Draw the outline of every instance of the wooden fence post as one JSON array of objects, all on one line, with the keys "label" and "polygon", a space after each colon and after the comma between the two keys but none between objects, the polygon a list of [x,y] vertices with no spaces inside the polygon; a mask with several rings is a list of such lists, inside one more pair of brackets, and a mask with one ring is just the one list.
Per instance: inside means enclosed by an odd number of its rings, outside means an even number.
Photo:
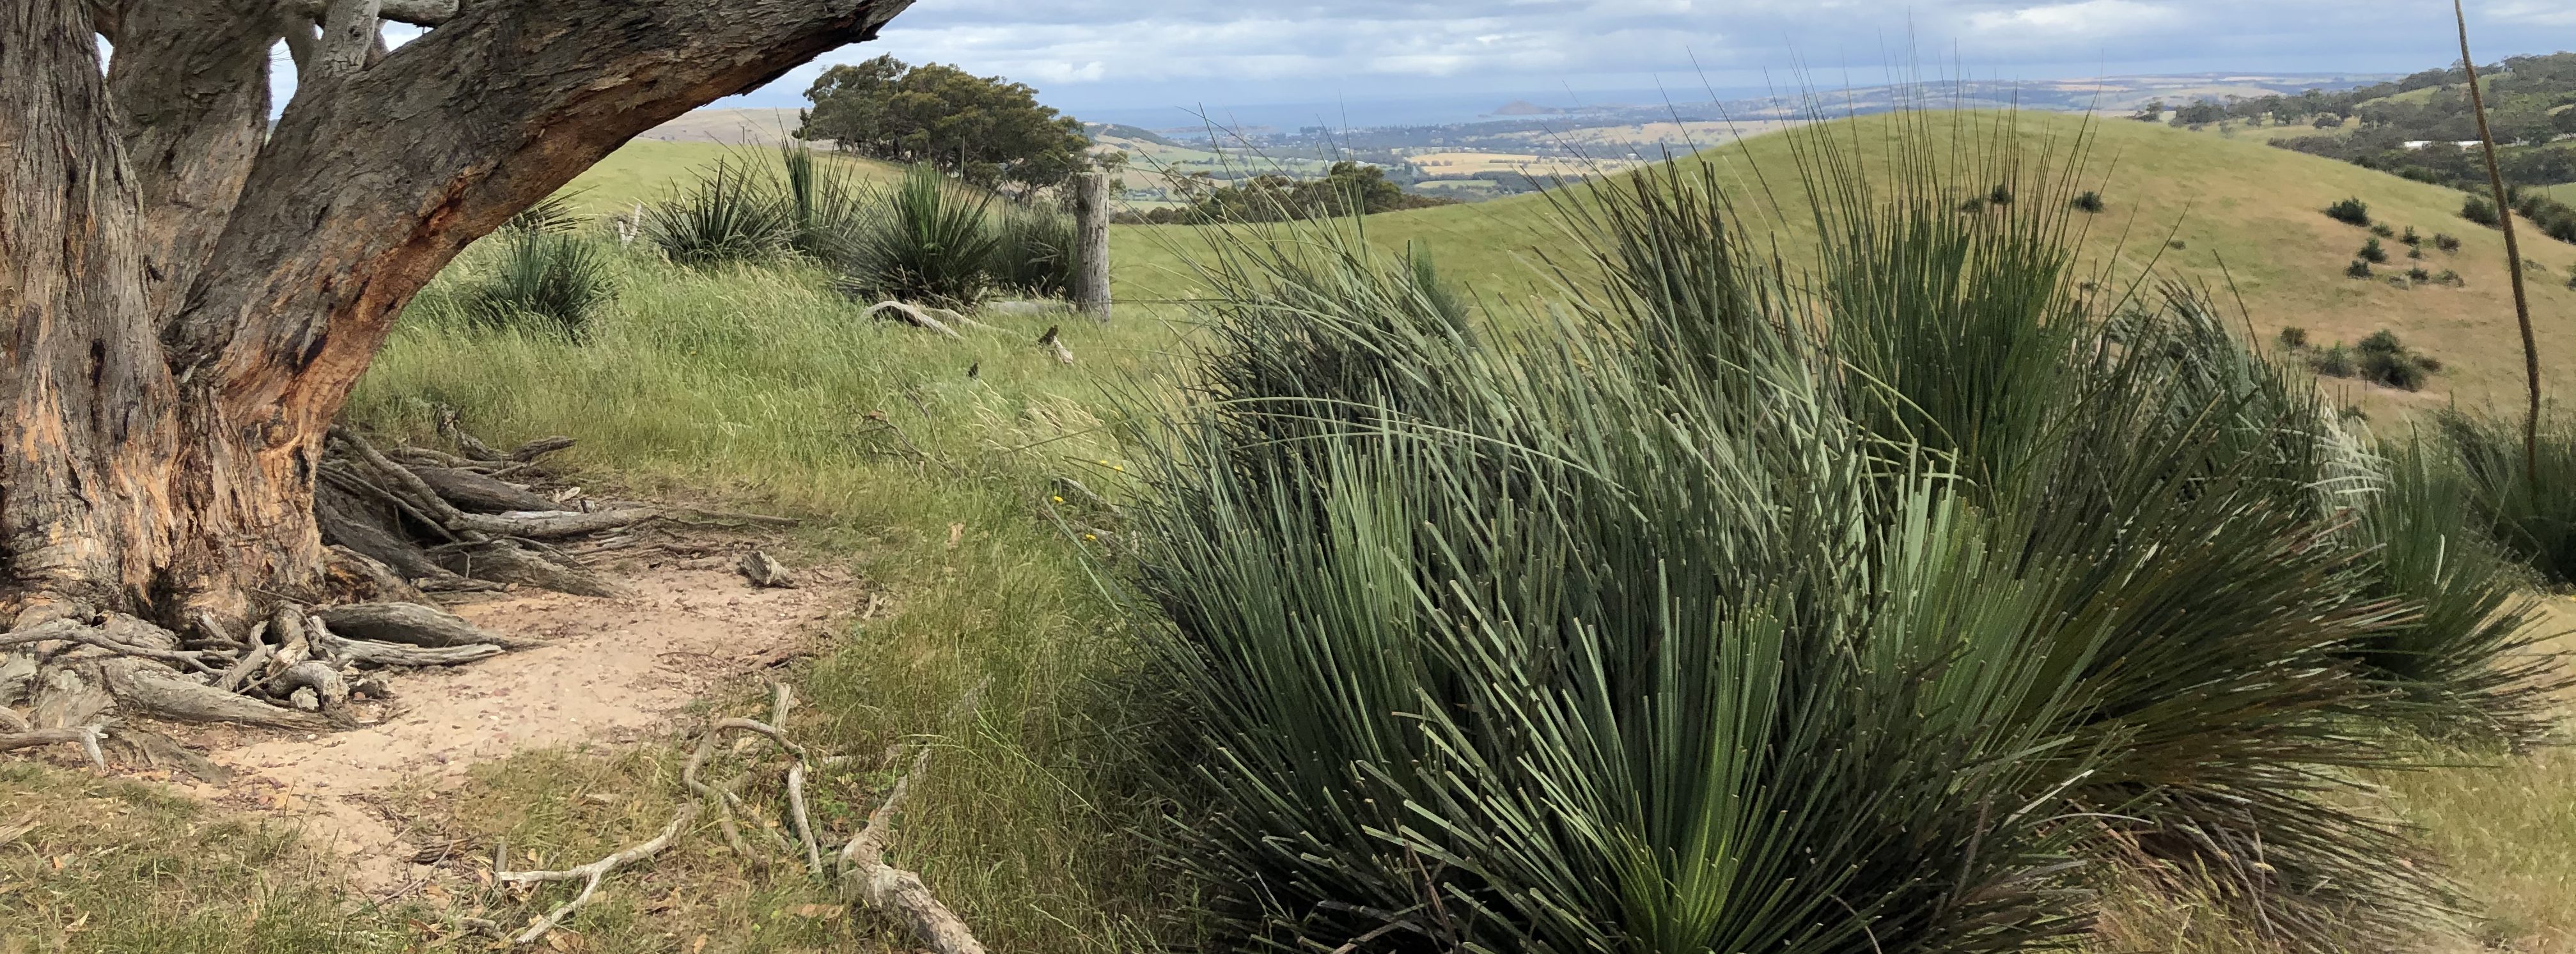
[{"label": "wooden fence post", "polygon": [[1080,270],[1073,290],[1076,307],[1104,325],[1110,320],[1112,303],[1109,276],[1110,173],[1095,171],[1082,174],[1077,185],[1076,213]]}]

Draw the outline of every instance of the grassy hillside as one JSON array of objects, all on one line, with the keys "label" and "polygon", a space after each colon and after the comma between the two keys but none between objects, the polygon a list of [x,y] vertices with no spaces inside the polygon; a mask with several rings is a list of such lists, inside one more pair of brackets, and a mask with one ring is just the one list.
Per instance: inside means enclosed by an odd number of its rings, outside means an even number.
[{"label": "grassy hillside", "polygon": [[[578,193],[574,203],[586,214],[604,214],[626,211],[639,202],[658,200],[697,174],[726,159],[759,161],[765,169],[777,166],[775,148],[763,145],[729,145],[704,141],[673,141],[639,138],[628,143],[566,185],[566,191]],[[891,182],[900,176],[900,169],[884,162],[826,154],[827,161],[850,164],[867,182]]]},{"label": "grassy hillside", "polygon": [[[2013,119],[2025,150],[2066,156],[2077,136],[2092,137],[2084,178],[2109,204],[2089,220],[2085,249],[2112,281],[2132,281],[2151,271],[2241,295],[2252,329],[2267,341],[2283,327],[2302,327],[2320,344],[2355,340],[2385,327],[2444,361],[2448,369],[2417,394],[2351,384],[2350,401],[2373,411],[2511,400],[2520,385],[2521,361],[2500,235],[2459,218],[2460,192],[2268,146],[2251,136],[2232,139],[2151,124],[2026,112]],[[1362,223],[1372,240],[1394,249],[1416,239],[1429,245],[1445,273],[1486,296],[1512,296],[1545,284],[1536,267],[1561,240],[1547,197],[1527,197],[1374,216]],[[1807,227],[1789,133],[1756,137],[1682,161],[1720,163],[1727,178],[1743,184],[1737,202],[1794,251]],[[2548,383],[2560,394],[2576,384],[2576,330],[2560,319],[2576,310],[2576,292],[2566,288],[2576,245],[2527,239],[2525,255],[2545,267],[2533,276],[2532,299]],[[1185,297],[1194,287],[1186,262],[1206,246],[1190,227],[1123,227],[1114,238],[1118,277],[1131,297]],[[2405,247],[2384,239],[2392,259],[2372,281],[2345,277],[2344,270],[2369,233],[2324,217],[2322,208],[2349,195],[2369,204],[2373,218],[2400,229],[2411,225],[2427,238],[2422,262],[2408,262]],[[1874,169],[1885,169],[1884,117],[1847,121],[1859,152]],[[2462,275],[2464,287],[2389,284],[2411,264]],[[2441,231],[2463,239],[2456,255],[2435,251],[2428,238]],[[1990,124],[2004,119],[1988,113],[1975,121]]]}]

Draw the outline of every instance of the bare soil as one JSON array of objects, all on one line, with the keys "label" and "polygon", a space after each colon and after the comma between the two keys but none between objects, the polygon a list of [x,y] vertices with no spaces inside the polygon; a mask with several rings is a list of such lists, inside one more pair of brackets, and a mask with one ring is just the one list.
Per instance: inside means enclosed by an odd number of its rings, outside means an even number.
[{"label": "bare soil", "polygon": [[377,721],[352,731],[308,736],[216,727],[189,738],[234,775],[227,784],[184,782],[196,796],[304,826],[305,834],[350,856],[361,891],[382,892],[427,876],[405,829],[378,805],[394,791],[442,790],[463,779],[468,766],[525,749],[591,743],[621,744],[658,736],[695,700],[820,645],[835,617],[858,612],[858,589],[846,575],[801,567],[798,588],[756,589],[722,557],[640,569],[621,578],[634,595],[609,599],[532,591],[450,608],[479,626],[509,636],[543,640],[546,645],[463,666],[394,673],[389,681],[395,698]]}]

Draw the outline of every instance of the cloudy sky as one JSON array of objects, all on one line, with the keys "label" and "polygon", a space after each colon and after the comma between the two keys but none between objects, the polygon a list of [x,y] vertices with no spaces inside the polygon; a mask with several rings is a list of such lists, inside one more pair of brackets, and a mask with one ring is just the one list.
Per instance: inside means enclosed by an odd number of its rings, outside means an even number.
[{"label": "cloudy sky", "polygon": [[[875,43],[841,50],[746,99],[745,104],[792,105],[822,65],[889,53],[911,62],[939,61],[1029,82],[1053,105],[1072,110],[1541,93],[1579,100],[1586,91],[1763,87],[1767,83],[1824,86],[1885,81],[1890,63],[1919,59],[1929,71],[1964,70],[1978,78],[2027,79],[2202,71],[2405,72],[2456,60],[2449,5],[2439,0],[2083,0],[2049,3],[1970,0],[1172,0],[920,0]],[[2576,0],[2470,0],[2469,11],[2479,59],[2576,48]]]}]

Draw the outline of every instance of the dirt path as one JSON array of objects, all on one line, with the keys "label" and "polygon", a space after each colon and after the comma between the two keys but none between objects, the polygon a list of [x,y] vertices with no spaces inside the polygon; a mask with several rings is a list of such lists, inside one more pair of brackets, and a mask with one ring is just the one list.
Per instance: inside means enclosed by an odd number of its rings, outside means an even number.
[{"label": "dirt path", "polygon": [[191,785],[197,795],[303,823],[309,836],[338,846],[353,858],[361,890],[380,890],[412,879],[414,846],[371,805],[381,794],[416,778],[440,788],[460,780],[468,766],[522,749],[588,741],[631,742],[656,734],[668,717],[722,682],[746,679],[756,666],[821,640],[834,616],[854,611],[856,588],[846,579],[808,571],[800,589],[756,589],[731,570],[658,568],[625,577],[636,596],[612,599],[533,593],[451,608],[480,626],[502,634],[541,639],[548,645],[462,667],[401,673],[390,681],[397,703],[387,720],[352,731],[318,736],[203,738],[213,760],[237,773],[228,786]]}]

